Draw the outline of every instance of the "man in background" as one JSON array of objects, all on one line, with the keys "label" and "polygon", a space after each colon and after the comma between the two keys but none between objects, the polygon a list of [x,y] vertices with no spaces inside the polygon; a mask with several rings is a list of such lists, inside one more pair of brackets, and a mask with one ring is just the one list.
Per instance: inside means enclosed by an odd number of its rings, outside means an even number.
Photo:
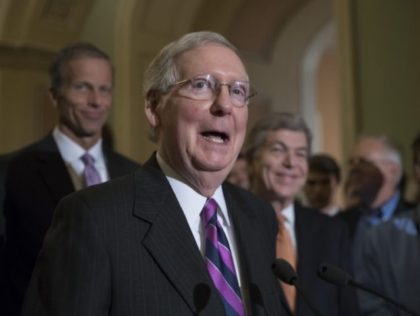
[{"label": "man in background", "polygon": [[41,140],[19,151],[9,163],[5,187],[6,247],[6,292],[10,295],[5,304],[11,307],[6,315],[19,315],[25,291],[46,232],[51,222],[54,210],[59,200],[68,194],[91,185],[101,183],[113,178],[127,174],[135,170],[139,165],[102,145],[102,130],[111,110],[114,71],[109,57],[95,46],[85,43],[77,43],[60,50],[50,68],[51,85],[49,93],[58,114],[58,121],[54,130]]},{"label": "man in background", "polygon": [[[251,130],[245,149],[250,166],[251,178],[251,191],[270,203],[276,212],[279,228],[279,232],[276,238],[276,254],[278,258],[282,258],[289,262],[296,271],[299,276],[301,286],[305,288],[309,296],[322,315],[357,315],[357,305],[353,290],[339,288],[326,283],[317,276],[317,271],[320,264],[326,262],[339,266],[345,270],[349,268],[349,251],[348,232],[345,225],[336,219],[321,214],[318,210],[308,209],[295,202],[296,197],[305,184],[308,172],[308,158],[310,154],[312,135],[306,123],[300,116],[290,113],[273,113],[259,120]],[[310,316],[314,314],[307,304],[297,295],[295,289],[291,286],[281,283],[282,292],[283,313],[287,315]]]},{"label": "man in background", "polygon": [[[420,275],[417,270],[420,265],[420,203],[416,202],[418,206],[409,211],[401,213],[393,217],[388,221],[371,228],[367,234],[361,250],[361,264],[364,268],[356,271],[356,276],[360,282],[380,291],[403,304],[410,309],[420,315]],[[369,294],[360,292],[359,296],[361,311],[363,316],[384,315],[407,315],[405,312],[382,299]],[[420,174],[419,166],[420,156],[420,133],[414,140],[412,146],[412,153],[415,176]]]},{"label": "man in background", "polygon": [[250,185],[250,181],[249,176],[247,162],[244,154],[240,153],[231,171],[228,176],[227,181],[240,187],[244,189],[248,190]]},{"label": "man in background", "polygon": [[349,226],[352,238],[353,262],[353,268],[356,273],[364,269],[362,262],[360,261],[362,244],[365,242],[365,235],[372,227],[388,220],[393,216],[409,209],[413,207],[413,205],[405,201],[399,189],[403,173],[401,154],[397,145],[384,135],[365,135],[360,137],[353,150],[350,161],[350,170],[361,164],[365,165],[364,169],[372,164],[374,168],[370,167],[372,176],[374,169],[380,171],[381,177],[374,176],[364,177],[371,181],[370,189],[376,194],[370,194],[372,200],[368,205],[353,207],[346,211],[341,213],[339,217],[345,221]]},{"label": "man in background", "polygon": [[[388,221],[371,228],[366,235],[365,241],[361,250],[361,264],[363,268],[356,271],[355,276],[359,282],[379,291],[385,294],[395,300],[403,304],[412,311],[420,315],[420,276],[419,272],[420,260],[420,205],[412,210],[405,212],[393,217]],[[362,316],[389,316],[408,315],[407,313],[387,302],[383,299],[360,291],[358,295],[361,312]]]},{"label": "man in background", "polygon": [[316,155],[312,155],[309,159],[309,169],[306,182],[304,188],[304,193],[308,206],[320,210],[324,215],[333,216],[339,212],[339,208],[336,202],[336,197],[339,187],[341,176],[340,167],[332,156],[325,154],[318,154]]},{"label": "man in background", "polygon": [[219,34],[210,32],[197,32],[187,34],[166,46],[153,60],[146,71],[144,80],[145,112],[158,150],[135,174],[72,194],[58,205],[53,223],[46,236],[27,294],[23,315],[110,315],[114,316],[143,315],[153,316],[160,315],[280,315],[279,289],[271,268],[274,258],[275,247],[274,242],[277,231],[274,214],[270,206],[244,190],[224,182],[239,154],[245,135],[248,116],[248,103],[253,94],[247,73],[235,47]]}]

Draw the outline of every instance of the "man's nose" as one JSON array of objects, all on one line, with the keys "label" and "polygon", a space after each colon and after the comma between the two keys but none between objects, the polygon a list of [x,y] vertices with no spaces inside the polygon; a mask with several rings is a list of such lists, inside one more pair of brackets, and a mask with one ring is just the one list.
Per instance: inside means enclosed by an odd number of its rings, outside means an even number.
[{"label": "man's nose", "polygon": [[295,157],[293,153],[289,151],[287,151],[285,155],[284,164],[285,165],[288,167],[293,167],[295,165],[296,161]]},{"label": "man's nose", "polygon": [[90,105],[99,106],[103,101],[103,97],[99,90],[92,89],[89,94],[89,96],[88,101]]},{"label": "man's nose", "polygon": [[215,97],[214,101],[212,105],[212,111],[214,114],[223,115],[230,114],[232,110],[233,106],[232,101],[230,95],[229,87],[226,85],[221,85],[219,89],[218,90],[213,93],[215,93]]}]

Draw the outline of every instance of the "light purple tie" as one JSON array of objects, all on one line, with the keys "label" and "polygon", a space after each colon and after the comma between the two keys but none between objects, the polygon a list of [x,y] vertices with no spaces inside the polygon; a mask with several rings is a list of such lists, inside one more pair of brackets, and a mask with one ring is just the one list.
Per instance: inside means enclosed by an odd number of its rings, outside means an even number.
[{"label": "light purple tie", "polygon": [[215,286],[219,292],[223,300],[225,311],[227,316],[244,316],[245,313],[237,277],[233,260],[228,241],[224,232],[217,218],[217,202],[212,199],[208,199],[201,213],[201,219],[206,237],[205,252],[207,268]]},{"label": "light purple tie", "polygon": [[99,173],[94,164],[94,159],[89,153],[85,153],[81,158],[81,159],[85,165],[85,168],[83,172],[84,176],[85,182],[86,187],[100,183],[101,183],[101,178]]}]

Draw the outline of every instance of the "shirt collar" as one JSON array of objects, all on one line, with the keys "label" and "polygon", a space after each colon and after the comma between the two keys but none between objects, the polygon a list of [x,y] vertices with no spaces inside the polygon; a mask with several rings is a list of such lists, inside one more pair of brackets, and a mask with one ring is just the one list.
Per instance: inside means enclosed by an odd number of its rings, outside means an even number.
[{"label": "shirt collar", "polygon": [[373,225],[377,225],[383,222],[387,221],[392,217],[395,212],[400,196],[400,192],[398,191],[381,207],[377,209],[371,214],[367,214],[363,216],[364,219],[368,224]]},{"label": "shirt collar", "polygon": [[[60,153],[63,158],[64,162],[72,163],[80,159],[80,158],[86,151],[86,150],[66,135],[56,126],[53,131],[52,135],[59,149]],[[102,147],[102,139],[100,139],[95,145],[88,150],[89,154],[97,161],[102,160],[102,153],[101,149]]]},{"label": "shirt collar", "polygon": [[292,227],[294,227],[295,217],[294,207],[294,203],[290,203],[287,207],[281,210],[281,214],[285,219],[285,221],[289,223]]},{"label": "shirt collar", "polygon": [[381,208],[381,210],[382,220],[385,221],[392,217],[396,209],[398,202],[400,198],[400,193],[398,190]]},{"label": "shirt collar", "polygon": [[339,213],[339,208],[336,206],[331,206],[331,207],[325,210],[324,214],[325,214],[329,216],[333,216]]},{"label": "shirt collar", "polygon": [[[208,198],[200,194],[187,184],[185,182],[162,158],[158,152],[156,156],[158,163],[169,182],[170,185],[181,207],[189,222],[198,218]],[[218,215],[223,222],[223,226],[230,226],[230,221],[228,216],[226,203],[221,184],[216,190],[212,197],[217,203],[219,207],[218,210]]]}]

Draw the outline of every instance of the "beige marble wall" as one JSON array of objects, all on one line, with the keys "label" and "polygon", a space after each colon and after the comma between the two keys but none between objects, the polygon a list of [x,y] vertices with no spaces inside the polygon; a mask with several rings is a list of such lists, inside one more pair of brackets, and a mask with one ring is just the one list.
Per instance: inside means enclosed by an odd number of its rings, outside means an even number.
[{"label": "beige marble wall", "polygon": [[[407,147],[418,125],[419,110],[418,67],[418,17],[420,13],[417,2],[394,0],[314,0],[288,1],[283,8],[276,2],[265,0],[259,5],[279,10],[279,18],[271,14],[262,28],[258,28],[263,22],[264,10],[251,0],[115,0],[66,1],[54,0],[1,0],[0,8],[0,153],[15,149],[37,138],[49,128],[54,117],[44,93],[48,85],[47,67],[52,54],[65,44],[80,39],[90,41],[110,53],[117,68],[115,95],[111,122],[118,150],[139,161],[144,161],[155,148],[146,135],[148,129],[143,112],[142,75],[150,60],[162,46],[185,32],[202,29],[208,29],[220,32],[245,49],[244,55],[253,83],[260,92],[251,108],[251,121],[270,110],[308,111],[302,93],[302,64],[306,53],[313,40],[327,23],[334,23],[336,30],[336,43],[337,91],[340,135],[335,140],[337,152],[344,158],[359,131],[371,129],[392,133]],[[325,150],[333,141],[325,140]],[[311,110],[318,110],[316,102]],[[331,119],[324,118],[325,125]]]}]

